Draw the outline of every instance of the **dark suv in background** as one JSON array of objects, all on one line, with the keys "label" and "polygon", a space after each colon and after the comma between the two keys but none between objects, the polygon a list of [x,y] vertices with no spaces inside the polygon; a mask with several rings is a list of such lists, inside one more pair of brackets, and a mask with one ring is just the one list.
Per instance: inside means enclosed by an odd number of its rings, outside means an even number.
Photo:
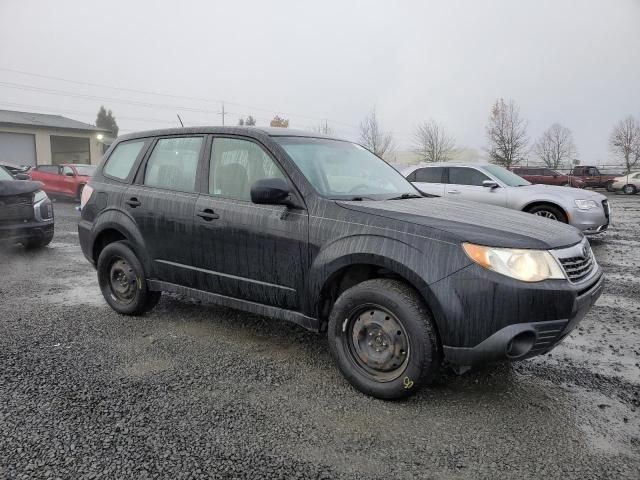
[{"label": "dark suv in background", "polygon": [[528,214],[488,205],[423,196],[393,168],[358,144],[289,129],[213,128],[157,130],[118,137],[83,193],[79,237],[85,257],[96,266],[100,287],[108,304],[119,313],[135,315],[147,311],[159,301],[161,291],[176,292],[234,308],[295,322],[312,331],[327,332],[331,353],[344,376],[361,391],[385,399],[404,397],[431,381],[443,362],[465,367],[495,360],[517,360],[548,352],[576,326],[600,295],[604,279],[585,237],[574,227]]},{"label": "dark suv in background", "polygon": [[50,243],[54,234],[54,222],[53,205],[45,192],[41,190],[42,184],[34,181],[17,179],[3,167],[0,167],[0,241],[23,244],[27,248],[38,248],[43,247]]}]

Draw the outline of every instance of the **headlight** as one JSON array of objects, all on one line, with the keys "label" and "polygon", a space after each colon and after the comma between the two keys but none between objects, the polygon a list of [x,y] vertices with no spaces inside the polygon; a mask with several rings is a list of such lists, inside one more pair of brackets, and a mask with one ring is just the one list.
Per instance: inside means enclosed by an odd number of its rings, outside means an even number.
[{"label": "headlight", "polygon": [[583,210],[588,210],[592,208],[597,208],[598,204],[593,200],[576,199],[574,202],[578,209]]},{"label": "headlight", "polygon": [[565,275],[557,262],[549,252],[544,250],[535,250],[500,248],[489,247],[467,243],[463,243],[463,248],[468,257],[474,262],[481,266],[494,272],[526,282],[536,282],[548,279],[565,279]]},{"label": "headlight", "polygon": [[46,193],[44,191],[40,190],[39,190],[35,192],[34,199],[34,204],[39,202],[48,198]]}]

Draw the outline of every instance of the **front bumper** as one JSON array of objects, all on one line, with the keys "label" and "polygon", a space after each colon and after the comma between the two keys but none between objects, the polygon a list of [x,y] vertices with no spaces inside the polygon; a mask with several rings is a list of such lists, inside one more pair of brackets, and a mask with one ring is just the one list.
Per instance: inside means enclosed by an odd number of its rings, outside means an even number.
[{"label": "front bumper", "polygon": [[445,359],[451,364],[469,366],[487,363],[502,360],[520,360],[547,353],[560,343],[578,324],[601,295],[604,283],[604,278],[601,274],[597,281],[586,291],[577,296],[573,304],[571,317],[565,319],[537,322],[530,322],[513,324],[502,328],[474,347],[459,347],[443,346]]},{"label": "front bumper", "polygon": [[605,199],[599,207],[588,210],[583,210],[575,209],[569,213],[569,223],[580,230],[587,235],[601,233],[606,230],[607,230],[611,219],[610,208],[608,203]]},{"label": "front bumper", "polygon": [[[604,280],[601,270],[596,263],[587,276],[576,281],[562,280],[550,280],[528,283],[515,280],[472,264],[429,286],[433,310],[443,349],[445,360],[453,364],[468,366],[498,360],[520,359],[544,353],[552,348],[568,334],[586,314],[601,293]],[[578,245],[566,248],[569,256],[573,255],[573,249],[582,248]]]},{"label": "front bumper", "polygon": [[20,242],[35,238],[43,238],[46,236],[52,235],[54,231],[54,219],[48,219],[50,220],[38,221],[34,220],[26,222],[17,222],[6,224],[0,224],[0,240],[11,242]]}]

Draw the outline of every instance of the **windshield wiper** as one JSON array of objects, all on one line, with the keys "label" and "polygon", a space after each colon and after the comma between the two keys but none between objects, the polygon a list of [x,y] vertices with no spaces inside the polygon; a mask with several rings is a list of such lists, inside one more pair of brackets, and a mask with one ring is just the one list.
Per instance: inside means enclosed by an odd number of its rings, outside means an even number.
[{"label": "windshield wiper", "polygon": [[415,198],[423,198],[423,196],[421,195],[410,193],[405,193],[401,195],[387,199],[390,200],[397,200]]}]

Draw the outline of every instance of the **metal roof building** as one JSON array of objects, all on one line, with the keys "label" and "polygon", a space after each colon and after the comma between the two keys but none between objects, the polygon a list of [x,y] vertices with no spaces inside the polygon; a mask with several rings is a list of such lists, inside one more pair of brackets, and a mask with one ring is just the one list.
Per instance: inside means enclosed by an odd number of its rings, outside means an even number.
[{"label": "metal roof building", "polygon": [[5,110],[0,110],[0,164],[15,165],[40,165],[70,163],[80,163],[95,164],[99,162],[103,152],[102,137],[108,135],[108,131],[89,124],[58,115],[45,114]]}]

